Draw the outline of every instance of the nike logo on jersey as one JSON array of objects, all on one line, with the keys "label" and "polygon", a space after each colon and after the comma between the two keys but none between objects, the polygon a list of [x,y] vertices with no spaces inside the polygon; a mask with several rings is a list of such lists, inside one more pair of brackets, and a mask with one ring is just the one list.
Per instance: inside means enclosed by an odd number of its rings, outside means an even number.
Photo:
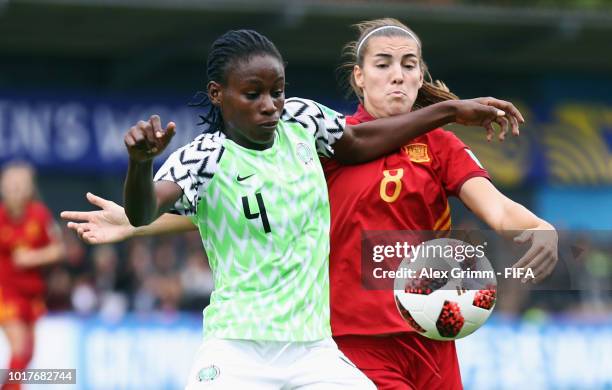
[{"label": "nike logo on jersey", "polygon": [[239,173],[237,176],[237,181],[240,182],[241,182],[249,178],[255,174],[253,174],[247,176],[241,177]]}]

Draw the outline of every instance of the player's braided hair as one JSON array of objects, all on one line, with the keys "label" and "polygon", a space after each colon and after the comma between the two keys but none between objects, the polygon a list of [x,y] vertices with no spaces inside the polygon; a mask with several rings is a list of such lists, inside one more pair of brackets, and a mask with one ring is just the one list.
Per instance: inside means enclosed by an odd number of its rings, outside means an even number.
[{"label": "player's braided hair", "polygon": [[[346,44],[343,50],[343,56],[347,60],[340,68],[346,75],[348,95],[354,93],[362,104],[363,102],[363,91],[356,85],[353,73],[353,69],[356,64],[363,68],[364,54],[367,50],[368,42],[372,37],[383,36],[389,37],[396,36],[405,36],[411,39],[416,39],[418,44],[419,54],[419,64],[424,76],[424,81],[422,86],[419,90],[413,108],[418,109],[436,103],[447,100],[458,99],[456,95],[452,93],[444,83],[438,80],[433,80],[423,59],[421,41],[415,33],[401,22],[393,18],[384,18],[365,21],[353,25],[359,32],[359,38]],[[384,26],[395,26],[401,28],[388,28],[377,31],[368,36],[366,42],[360,42],[369,34],[373,31]],[[361,47],[358,54],[357,49],[361,43]]]},{"label": "player's braided hair", "polygon": [[[251,58],[258,55],[269,55],[276,58],[283,64],[282,56],[274,44],[265,36],[253,30],[246,30],[231,30],[225,33],[214,41],[208,54],[207,67],[207,82],[214,81],[219,83],[225,85],[227,81],[227,76],[232,67],[239,61],[247,61]],[[224,131],[223,120],[220,108],[212,104],[208,97],[207,93],[199,90],[188,105],[193,106],[204,107],[204,113],[199,115],[201,122],[197,124],[206,126],[204,132],[211,132]]]}]

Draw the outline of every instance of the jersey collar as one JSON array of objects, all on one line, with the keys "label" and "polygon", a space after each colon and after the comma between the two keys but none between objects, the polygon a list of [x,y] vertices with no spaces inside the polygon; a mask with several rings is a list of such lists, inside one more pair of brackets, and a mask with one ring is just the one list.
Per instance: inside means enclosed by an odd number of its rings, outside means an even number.
[{"label": "jersey collar", "polygon": [[372,116],[372,115],[368,113],[361,103],[357,106],[357,111],[353,114],[353,118],[360,122],[366,122],[371,121],[377,119]]}]

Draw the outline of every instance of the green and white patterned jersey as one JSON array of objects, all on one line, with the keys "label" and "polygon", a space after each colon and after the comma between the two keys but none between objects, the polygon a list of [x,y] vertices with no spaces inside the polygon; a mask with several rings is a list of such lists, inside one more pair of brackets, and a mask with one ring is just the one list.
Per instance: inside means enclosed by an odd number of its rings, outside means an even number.
[{"label": "green and white patterned jersey", "polygon": [[282,341],[315,341],[331,336],[330,322],[328,266],[330,215],[327,187],[322,168],[317,154],[329,156],[333,153],[332,144],[342,136],[345,123],[344,115],[309,100],[295,98],[288,99],[271,148],[261,151],[241,147],[220,133],[200,135],[192,142],[173,153],[156,174],[155,180],[174,180],[183,190],[183,196],[174,206],[180,214],[192,215],[199,229],[214,277],[215,287],[209,306],[204,309],[204,335],[220,338]]}]

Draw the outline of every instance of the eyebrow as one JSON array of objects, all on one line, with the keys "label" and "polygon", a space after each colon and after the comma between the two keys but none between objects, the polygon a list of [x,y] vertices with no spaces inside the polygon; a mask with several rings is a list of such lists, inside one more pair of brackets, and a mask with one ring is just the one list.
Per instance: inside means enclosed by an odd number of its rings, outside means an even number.
[{"label": "eyebrow", "polygon": [[[383,53],[378,53],[374,55],[374,57],[391,58],[392,58],[392,56],[391,54]],[[402,56],[402,59],[409,58],[413,58],[411,57],[417,58],[416,54],[412,53],[410,53]]]},{"label": "eyebrow", "polygon": [[[248,83],[257,84],[262,83],[261,79],[254,77],[247,77],[249,78],[242,79],[242,81]],[[284,77],[283,76],[279,76],[274,82],[284,81]]]}]

